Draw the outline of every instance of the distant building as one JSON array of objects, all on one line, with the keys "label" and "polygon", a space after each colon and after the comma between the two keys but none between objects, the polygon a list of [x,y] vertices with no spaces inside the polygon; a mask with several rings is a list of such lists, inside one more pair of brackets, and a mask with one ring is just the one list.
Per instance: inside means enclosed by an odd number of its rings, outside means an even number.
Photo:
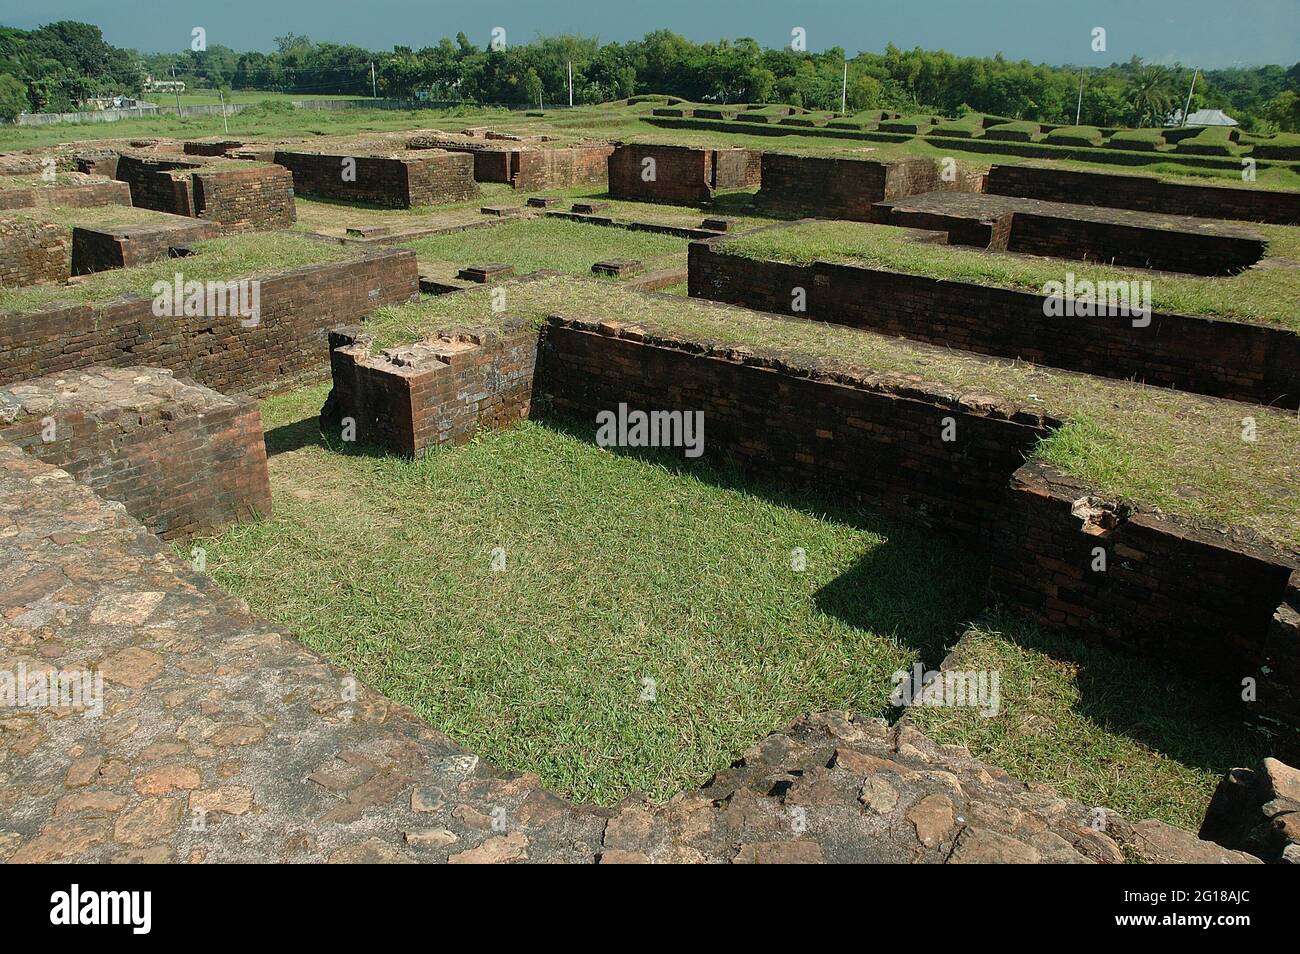
[{"label": "distant building", "polygon": [[151,76],[147,76],[144,83],[144,90],[147,92],[170,93],[183,93],[186,89],[186,85],[183,81],[173,80],[154,80]]},{"label": "distant building", "polygon": [[1214,109],[1200,109],[1189,114],[1184,124],[1181,110],[1174,113],[1170,124],[1176,126],[1186,125],[1191,126],[1238,126],[1238,121],[1225,114],[1222,110]]}]

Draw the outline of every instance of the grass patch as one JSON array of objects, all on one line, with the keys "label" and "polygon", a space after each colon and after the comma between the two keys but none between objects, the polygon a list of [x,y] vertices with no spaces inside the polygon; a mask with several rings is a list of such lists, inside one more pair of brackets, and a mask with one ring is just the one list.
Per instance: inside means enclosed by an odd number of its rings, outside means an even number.
[{"label": "grass patch", "polygon": [[[805,265],[821,261],[892,269],[935,278],[957,279],[982,284],[1040,291],[1047,280],[1062,280],[1066,270],[1073,271],[1079,280],[1151,280],[1154,310],[1275,324],[1300,332],[1300,267],[1253,268],[1234,276],[1153,275],[1144,270],[1023,256],[998,255],[976,250],[911,242],[905,231],[888,226],[840,221],[818,221],[744,235],[725,242],[726,252],[753,258]],[[1269,240],[1267,258],[1300,260],[1300,226],[1250,225]]]},{"label": "grass patch", "polygon": [[1020,621],[992,615],[971,631],[956,649],[953,669],[1000,671],[1000,712],[989,719],[970,709],[913,708],[916,725],[938,742],[965,744],[975,756],[1003,768],[1023,781],[1051,783],[1062,795],[1119,811],[1133,823],[1149,817],[1196,832],[1219,778],[1231,767],[1256,764],[1269,751],[1242,727],[1240,713],[1219,702],[1223,695],[1159,662],[1122,655],[1094,645],[1047,632]]},{"label": "grass patch", "polygon": [[[540,321],[553,314],[637,323],[658,334],[782,353],[802,362],[916,376],[960,393],[979,391],[1031,406],[1074,423],[1040,446],[1038,453],[1068,473],[1096,484],[1099,492],[1198,520],[1247,528],[1279,546],[1300,549],[1300,419],[1296,414],[1168,390],[936,348],[844,326],[771,316],[697,300],[643,294],[606,282],[556,277],[506,286],[506,314],[493,314],[490,289],[477,289],[378,310],[367,324],[376,350],[418,340],[440,330],[497,325],[508,317]],[[1257,419],[1257,441],[1242,441],[1242,416],[1248,412]]]},{"label": "grass patch", "polygon": [[[921,656],[933,659],[981,604],[984,568],[963,551],[922,532],[888,524],[861,510],[827,505],[814,496],[755,485],[730,472],[665,458],[625,456],[597,448],[584,430],[530,423],[413,461],[324,446],[313,418],[325,394],[319,387],[264,402],[276,515],[205,540],[209,573],[264,615],[490,760],[512,769],[537,771],[547,785],[570,797],[609,803],[637,790],[662,799],[728,765],[746,746],[810,710],[852,707],[873,715],[887,712],[891,673]],[[807,571],[790,568],[795,546],[807,551]],[[505,571],[492,571],[495,547],[504,547]],[[654,680],[655,702],[641,701],[646,679]]]},{"label": "grass patch", "polygon": [[163,260],[132,268],[101,271],[71,285],[43,285],[20,288],[0,288],[0,311],[26,312],[69,305],[105,302],[128,295],[152,296],[151,287],[159,280],[171,282],[178,271],[183,273],[186,281],[224,280],[270,274],[298,267],[355,258],[356,251],[283,232],[249,234],[194,243],[199,253],[180,260]]},{"label": "grass patch", "polygon": [[590,274],[591,265],[598,261],[616,258],[641,260],[648,271],[684,260],[687,244],[686,240],[666,235],[601,226],[555,218],[540,218],[510,222],[494,227],[426,237],[403,243],[404,247],[414,250],[422,265],[437,271],[452,271],[470,264],[510,263],[518,273],[550,269],[576,274]]}]

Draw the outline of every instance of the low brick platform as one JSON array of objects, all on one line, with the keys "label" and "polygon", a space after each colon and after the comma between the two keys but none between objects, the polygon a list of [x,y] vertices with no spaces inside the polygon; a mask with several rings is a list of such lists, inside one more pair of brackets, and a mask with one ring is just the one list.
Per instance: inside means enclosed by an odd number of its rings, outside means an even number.
[{"label": "low brick platform", "polygon": [[108,227],[74,226],[71,239],[72,275],[82,275],[110,269],[130,267],[167,258],[171,248],[219,236],[221,230],[217,223],[178,216],[168,216],[172,221],[145,224]]},{"label": "low brick platform", "polygon": [[271,498],[260,412],[252,401],[224,396],[210,389],[174,378],[170,371],[153,368],[92,368],[75,374],[34,379],[0,389],[0,436],[44,461],[60,467],[104,497],[124,504],[129,513],[164,538],[182,537],[271,513]]},{"label": "low brick platform", "polygon": [[436,149],[468,153],[474,157],[474,179],[478,182],[505,182],[521,192],[604,182],[608,176],[607,160],[615,147],[609,143],[584,143],[568,146],[524,142],[520,143],[484,136],[426,133],[407,140],[407,148],[415,150]]},{"label": "low brick platform", "polygon": [[0,182],[0,210],[50,207],[83,208],[132,204],[131,193],[125,184],[101,175],[91,175],[76,173],[59,173],[64,183],[47,185],[38,183],[14,185]]},{"label": "low brick platform", "polygon": [[[291,171],[296,193],[404,208],[461,201],[473,198],[480,192],[474,177],[474,158],[466,153],[434,149],[412,152],[407,155],[360,155],[330,154],[288,150],[276,150],[275,162]],[[345,164],[354,168],[356,178],[344,179]]]},{"label": "low brick platform", "polygon": [[[608,158],[609,193],[614,198],[688,205],[708,202],[717,191],[738,190],[760,184],[760,153],[756,150],[733,148],[710,149],[679,146],[640,144],[619,144]],[[649,168],[654,169],[653,178],[649,178]]]},{"label": "low brick platform", "polygon": [[[1152,311],[1149,322],[1120,314],[1067,318],[1045,317],[1043,294],[952,279],[938,279],[880,268],[820,262],[804,266],[728,254],[725,239],[692,243],[688,251],[690,295],[813,320],[834,322],[942,346],[1116,378],[1133,378],[1150,384],[1243,401],[1293,408],[1300,406],[1300,336],[1284,327]],[[805,311],[792,313],[792,289],[806,289]],[[922,239],[941,233],[916,233]]]},{"label": "low brick platform", "polygon": [[764,152],[762,156],[761,187],[755,198],[756,208],[779,215],[808,216],[874,222],[874,205],[881,201],[935,191],[981,192],[983,184],[983,173],[954,163],[952,181],[944,181],[943,166],[939,160],[920,157],[886,161],[831,158]]},{"label": "low brick platform", "polygon": [[1300,224],[1300,192],[1273,190],[1243,186],[1234,187],[1163,182],[1155,177],[1080,171],[1027,165],[995,165],[989,169],[987,189],[990,193],[1051,201],[1216,219],[1234,219],[1279,224]]},{"label": "low brick platform", "polygon": [[117,176],[130,186],[132,202],[136,206],[174,214],[207,219],[220,225],[223,232],[232,233],[290,228],[295,221],[294,183],[290,173],[277,165],[242,161],[124,152],[118,159]]},{"label": "low brick platform", "polygon": [[58,225],[17,216],[0,216],[0,286],[21,287],[45,283],[66,281],[70,275],[71,243],[67,230]]},{"label": "low brick platform", "polygon": [[451,333],[372,356],[361,327],[340,328],[330,332],[330,354],[333,388],[322,414],[322,426],[336,432],[345,417],[355,421],[357,441],[373,444],[405,456],[414,456],[432,447],[468,442],[479,430],[499,428],[529,416],[538,338],[532,326],[521,323],[505,330],[471,330]]},{"label": "low brick platform", "polygon": [[996,195],[950,192],[932,192],[878,203],[876,221],[905,227],[947,231],[950,244],[962,244],[997,250],[1206,275],[1233,275],[1261,260],[1268,246],[1263,236],[1243,226],[1213,220]]},{"label": "low brick platform", "polygon": [[1122,862],[1124,850],[1149,861],[1173,851],[1173,860],[1248,863],[1257,860],[1152,821],[1132,826],[1116,813],[1103,812],[1104,831],[1094,830],[1095,809],[1017,781],[956,747],[936,745],[914,729],[840,713],[812,715],[757,743],[700,789],[658,805],[631,799],[611,809],[576,805],[545,790],[534,776],[503,772],[262,620],[206,577],[187,568],[139,523],[62,472],[0,440],[0,575],[14,582],[0,590],[0,668],[13,672],[97,670],[103,677],[102,713],[15,707],[0,714],[0,861],[397,863],[886,861],[911,863]]}]

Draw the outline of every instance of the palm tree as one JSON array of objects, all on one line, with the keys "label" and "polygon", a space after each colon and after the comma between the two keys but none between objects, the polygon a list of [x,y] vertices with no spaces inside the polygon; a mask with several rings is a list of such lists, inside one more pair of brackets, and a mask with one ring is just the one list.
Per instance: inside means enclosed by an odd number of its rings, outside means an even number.
[{"label": "palm tree", "polygon": [[1126,89],[1126,98],[1136,126],[1162,126],[1172,110],[1176,98],[1172,86],[1173,75],[1166,67],[1141,64],[1139,60],[1137,70]]}]

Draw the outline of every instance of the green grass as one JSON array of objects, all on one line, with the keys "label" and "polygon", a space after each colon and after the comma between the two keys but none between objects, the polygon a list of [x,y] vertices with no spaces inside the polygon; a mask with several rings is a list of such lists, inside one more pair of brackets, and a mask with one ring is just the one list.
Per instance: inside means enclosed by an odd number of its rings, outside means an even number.
[{"label": "green grass", "polygon": [[[904,231],[887,226],[841,221],[822,221],[751,233],[725,242],[726,252],[753,258],[801,264],[824,261],[893,269],[921,275],[1039,291],[1048,280],[1063,281],[1065,271],[1073,271],[1079,280],[1151,280],[1154,310],[1275,324],[1300,332],[1300,267],[1255,268],[1231,277],[1152,275],[1148,271],[1034,257],[991,255],[979,250],[912,242]],[[1269,240],[1268,258],[1300,261],[1300,227],[1250,225]]]},{"label": "green grass", "polygon": [[577,275],[590,274],[592,264],[601,260],[618,258],[640,260],[648,270],[684,261],[687,240],[648,232],[638,232],[554,218],[540,218],[508,223],[494,227],[427,237],[404,243],[403,247],[414,249],[421,263],[436,268],[452,269],[476,264],[505,263],[513,265],[517,273],[552,269]]},{"label": "green grass", "polygon": [[1219,779],[1232,767],[1254,765],[1269,751],[1243,728],[1239,712],[1220,702],[1222,695],[1156,661],[1139,659],[1044,631],[1021,621],[990,615],[965,637],[955,651],[952,668],[963,671],[997,671],[1000,675],[1000,712],[991,719],[969,709],[917,707],[911,710],[914,723],[936,741],[966,745],[975,756],[1003,768],[1022,780],[1049,783],[1066,796],[1122,812],[1131,822],[1152,817],[1196,832]]},{"label": "green grass", "polygon": [[98,272],[69,286],[45,285],[16,288],[0,288],[0,311],[26,312],[69,305],[105,302],[128,295],[152,296],[151,287],[159,280],[171,282],[179,271],[186,281],[224,280],[270,274],[302,266],[338,261],[356,256],[356,252],[345,247],[318,242],[285,232],[250,234],[195,243],[198,254],[181,259],[164,260],[136,267]]},{"label": "green grass", "polygon": [[[1217,525],[1237,525],[1281,547],[1300,549],[1300,418],[1295,414],[1014,362],[983,358],[965,352],[919,347],[913,342],[842,326],[768,316],[698,300],[640,294],[611,283],[560,278],[506,285],[505,315],[493,314],[490,289],[479,289],[378,310],[367,324],[377,350],[417,340],[441,330],[499,325],[506,318],[540,321],[551,315],[623,321],[665,336],[751,348],[790,357],[791,362],[909,376],[936,383],[956,393],[983,392],[1071,421],[1037,451],[1065,472],[1090,481],[1102,495],[1130,498],[1144,505]],[[1242,441],[1242,419],[1247,413],[1257,420],[1257,440]]]},{"label": "green grass", "polygon": [[[264,402],[275,506],[274,517],[203,540],[209,572],[266,616],[484,757],[511,769],[537,771],[546,784],[566,795],[609,803],[637,790],[664,799],[727,766],[745,747],[808,711],[850,707],[871,714],[887,713],[891,673],[921,657],[936,658],[983,599],[983,567],[960,549],[931,536],[796,492],[774,491],[725,471],[665,458],[637,458],[599,449],[584,430],[530,423],[413,461],[324,446],[314,423],[325,390],[317,388]],[[806,572],[791,569],[795,547],[807,552]],[[640,701],[645,679],[655,680],[655,702]],[[505,570],[493,572],[493,549],[504,550]]]},{"label": "green grass", "polygon": [[1084,125],[1078,126],[1065,126],[1059,127],[1045,134],[1043,138],[1044,142],[1050,144],[1074,144],[1074,141],[1084,141],[1095,146],[1100,145],[1103,137],[1101,132],[1097,127]]}]

